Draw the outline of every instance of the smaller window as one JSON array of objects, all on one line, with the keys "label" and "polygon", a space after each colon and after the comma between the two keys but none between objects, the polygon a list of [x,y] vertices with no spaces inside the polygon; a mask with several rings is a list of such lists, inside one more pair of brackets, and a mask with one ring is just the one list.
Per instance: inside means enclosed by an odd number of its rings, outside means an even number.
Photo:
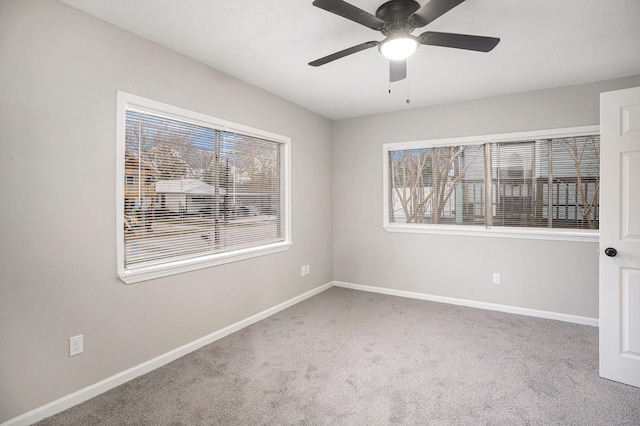
[{"label": "smaller window", "polygon": [[394,144],[384,146],[385,162],[385,228],[392,231],[413,232],[436,232],[467,233],[544,238],[581,239],[597,237],[599,222],[599,169],[600,141],[597,127],[455,139]]},{"label": "smaller window", "polygon": [[154,101],[119,92],[118,169],[118,276],[127,283],[139,281],[285,250],[291,245],[289,211],[289,138],[250,128]]}]

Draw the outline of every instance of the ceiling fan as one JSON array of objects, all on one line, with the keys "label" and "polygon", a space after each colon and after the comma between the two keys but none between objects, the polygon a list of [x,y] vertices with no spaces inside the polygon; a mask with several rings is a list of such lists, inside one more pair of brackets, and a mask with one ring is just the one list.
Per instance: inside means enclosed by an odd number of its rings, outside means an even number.
[{"label": "ceiling fan", "polygon": [[362,43],[313,61],[308,65],[317,67],[352,54],[377,46],[380,52],[390,60],[390,81],[394,82],[406,78],[407,72],[407,58],[412,55],[420,44],[470,50],[482,52],[489,52],[500,42],[499,38],[472,35],[427,31],[417,36],[410,35],[415,29],[425,26],[463,2],[465,0],[431,0],[421,6],[416,0],[393,0],[383,3],[376,11],[375,16],[342,0],[314,0],[313,5],[382,33],[386,37],[382,42],[370,41]]}]

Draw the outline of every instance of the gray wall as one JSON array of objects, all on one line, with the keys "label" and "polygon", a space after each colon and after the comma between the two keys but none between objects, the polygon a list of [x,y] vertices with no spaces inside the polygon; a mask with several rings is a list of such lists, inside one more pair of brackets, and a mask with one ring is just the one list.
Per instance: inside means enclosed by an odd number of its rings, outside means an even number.
[{"label": "gray wall", "polygon": [[[598,318],[598,243],[568,242],[438,235],[388,233],[382,227],[382,147],[385,143],[548,129],[599,124],[599,92],[640,85],[640,75],[619,80],[539,91],[337,121],[333,130],[334,232],[334,280],[357,284],[514,306],[594,318]],[[502,285],[491,285],[492,272],[501,272]]]},{"label": "gray wall", "polygon": [[[331,121],[53,0],[4,0],[0,2],[0,185],[2,197],[0,220],[0,423],[274,306],[332,280],[332,192]],[[292,138],[293,212],[293,247],[286,252],[126,286],[116,278],[115,158],[116,90],[121,90]],[[72,358],[68,357],[68,337],[84,334],[84,354]],[[300,278],[301,264],[311,264],[310,276]]]},{"label": "gray wall", "polygon": [[[609,82],[535,92],[335,122],[331,121],[52,0],[1,0],[0,5],[0,189],[0,423],[223,328],[334,279],[347,282],[597,317],[597,244],[386,233],[382,228],[382,144],[390,142],[598,124],[598,92],[640,85],[640,76]],[[121,90],[291,137],[293,158],[293,249],[282,253],[126,286],[115,277],[115,156],[116,90]],[[86,351],[81,356],[68,357],[68,337],[83,333]],[[301,264],[312,264],[312,274],[305,278],[298,277]],[[503,285],[490,285],[491,272],[502,272]]]}]

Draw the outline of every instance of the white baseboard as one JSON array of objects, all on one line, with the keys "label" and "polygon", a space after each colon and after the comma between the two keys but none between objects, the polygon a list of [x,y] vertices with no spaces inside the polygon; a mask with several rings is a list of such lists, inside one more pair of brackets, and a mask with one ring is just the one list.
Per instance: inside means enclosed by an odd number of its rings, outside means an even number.
[{"label": "white baseboard", "polygon": [[422,293],[399,290],[334,281],[333,286],[357,290],[409,298],[438,302],[489,310],[542,318],[599,327],[599,319],[595,318],[585,317],[553,312],[484,302],[433,295]]},{"label": "white baseboard", "polygon": [[116,374],[101,381],[9,420],[1,424],[0,426],[27,426],[79,404],[142,375],[150,372],[196,350],[268,317],[326,290],[333,286],[333,282],[330,282],[252,316],[203,337],[131,368]]},{"label": "white baseboard", "polygon": [[542,318],[551,319],[598,327],[599,319],[546,311],[454,298],[432,295],[421,293],[333,281],[231,325],[131,368],[114,375],[94,384],[0,424],[0,426],[27,426],[79,404],[142,375],[150,372],[204,346],[255,323],[322,292],[334,286],[356,290],[457,305]]}]

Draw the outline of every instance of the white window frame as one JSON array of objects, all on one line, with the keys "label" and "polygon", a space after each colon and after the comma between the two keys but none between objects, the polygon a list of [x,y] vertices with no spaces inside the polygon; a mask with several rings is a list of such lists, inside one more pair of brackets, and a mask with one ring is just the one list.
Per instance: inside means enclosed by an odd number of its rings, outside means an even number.
[{"label": "white window frame", "polygon": [[389,232],[437,234],[452,235],[551,240],[568,241],[599,242],[599,230],[580,230],[553,228],[517,227],[494,226],[489,228],[485,226],[463,225],[389,223],[389,151],[424,148],[437,146],[478,145],[490,142],[511,142],[531,140],[570,137],[591,135],[600,133],[599,125],[575,127],[536,131],[532,131],[439,139],[389,143],[383,145],[383,228]]},{"label": "white window frame", "polygon": [[[128,284],[238,261],[288,250],[292,246],[291,227],[291,138],[207,115],[124,92],[117,91],[116,186],[116,225],[117,277]],[[282,168],[280,172],[283,200],[283,224],[284,241],[214,254],[209,254],[189,259],[169,261],[160,264],[128,270],[125,266],[124,204],[125,182],[125,118],[127,109],[134,109],[182,121],[223,131],[229,131],[268,140],[282,144],[281,159]]]}]

